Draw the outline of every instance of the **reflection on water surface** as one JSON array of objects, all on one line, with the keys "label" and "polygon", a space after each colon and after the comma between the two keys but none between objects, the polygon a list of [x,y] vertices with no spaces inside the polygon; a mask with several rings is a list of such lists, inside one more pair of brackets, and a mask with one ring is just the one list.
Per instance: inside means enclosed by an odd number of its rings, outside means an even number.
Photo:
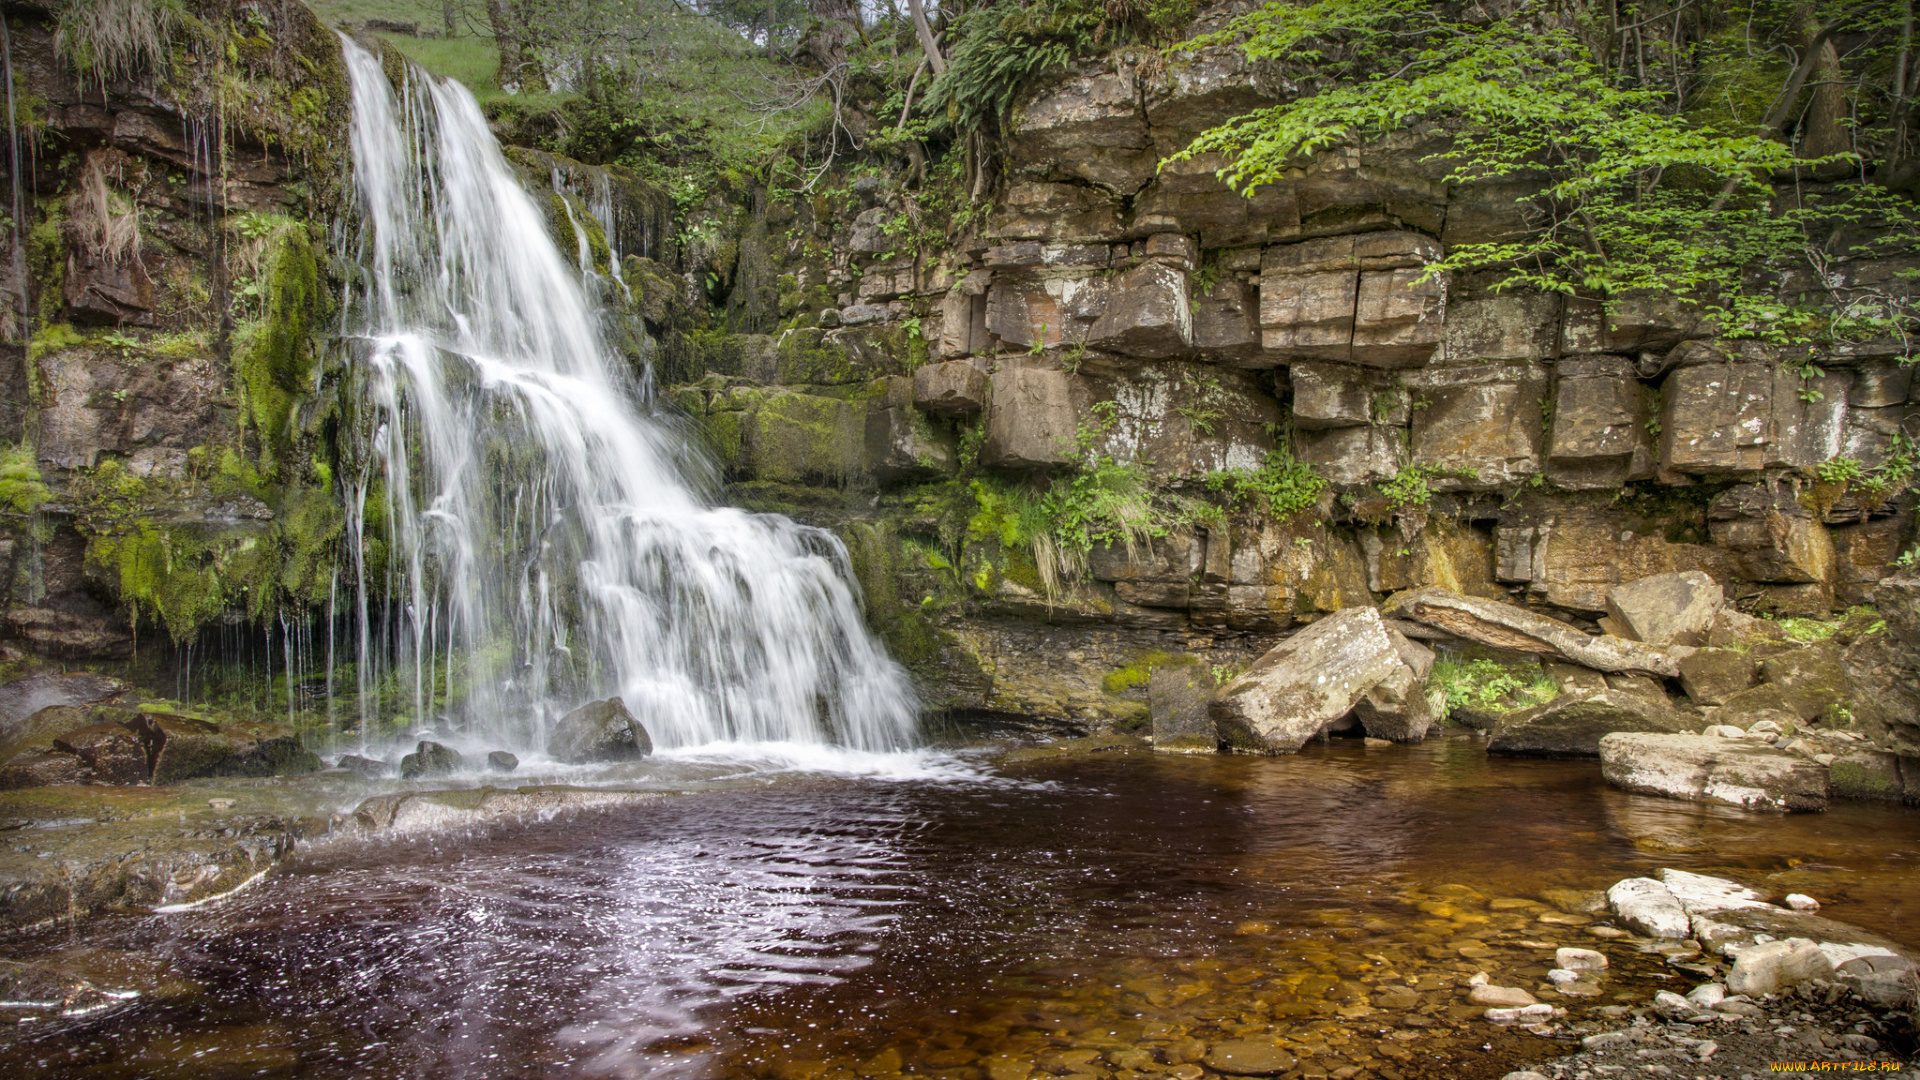
[{"label": "reflection on water surface", "polygon": [[1625,795],[1603,787],[1591,762],[1488,761],[1475,741],[1441,740],[1382,750],[1339,742],[1284,760],[1106,753],[905,782],[786,775],[611,813],[469,835],[324,849],[227,902],[175,915],[116,918],[8,944],[10,957],[47,956],[109,984],[169,982],[140,1001],[86,1017],[33,1020],[0,1035],[0,1070],[90,1076],[494,1077],[700,1075],[842,1080],[908,1075],[974,1079],[1202,1077],[1208,1047],[1229,1039],[1279,1037],[1299,1070],[1351,1077],[1498,1076],[1515,1054],[1543,1052],[1539,1041],[1480,1023],[1458,987],[1477,970],[1504,984],[1544,989],[1553,944],[1607,947],[1616,964],[1597,998],[1548,999],[1575,1008],[1646,998],[1654,985],[1685,985],[1687,973],[1590,934],[1574,894],[1665,865],[1725,872],[1770,892],[1807,891],[1827,902],[1826,913],[1913,944],[1920,813],[1848,803],[1823,816],[1765,817]]}]

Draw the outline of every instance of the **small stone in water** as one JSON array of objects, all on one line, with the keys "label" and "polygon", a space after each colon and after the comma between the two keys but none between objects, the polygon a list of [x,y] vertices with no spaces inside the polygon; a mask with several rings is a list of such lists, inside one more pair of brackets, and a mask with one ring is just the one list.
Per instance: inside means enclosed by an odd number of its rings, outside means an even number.
[{"label": "small stone in water", "polygon": [[1270,1042],[1258,1040],[1236,1040],[1218,1044],[1206,1055],[1205,1064],[1216,1071],[1230,1075],[1254,1076],[1273,1075],[1289,1071],[1296,1067],[1297,1061],[1294,1055]]},{"label": "small stone in water", "polygon": [[1560,968],[1574,971],[1603,970],[1609,966],[1608,958],[1599,951],[1569,947],[1556,950],[1556,965]]},{"label": "small stone in water", "polygon": [[1693,988],[1686,995],[1687,999],[1699,1007],[1709,1009],[1713,1008],[1726,999],[1727,994],[1724,985],[1717,983],[1707,983]]},{"label": "small stone in water", "polygon": [[235,803],[233,799],[227,798],[215,798],[208,800],[208,805],[215,810],[224,810],[231,809]]},{"label": "small stone in water", "polygon": [[1501,1007],[1521,1007],[1535,1004],[1536,1000],[1532,994],[1521,988],[1489,985],[1474,986],[1470,993],[1470,999],[1474,1004]]},{"label": "small stone in water", "polygon": [[1580,978],[1580,974],[1576,971],[1564,969],[1552,969],[1547,974],[1547,979],[1556,984],[1565,984],[1575,982]]},{"label": "small stone in water", "polygon": [[1805,912],[1815,912],[1820,910],[1821,904],[1813,898],[1804,894],[1795,893],[1786,896],[1785,901],[1787,906],[1793,910]]},{"label": "small stone in water", "polygon": [[506,773],[514,771],[519,763],[516,756],[506,751],[492,751],[487,756],[487,766],[492,771]]}]

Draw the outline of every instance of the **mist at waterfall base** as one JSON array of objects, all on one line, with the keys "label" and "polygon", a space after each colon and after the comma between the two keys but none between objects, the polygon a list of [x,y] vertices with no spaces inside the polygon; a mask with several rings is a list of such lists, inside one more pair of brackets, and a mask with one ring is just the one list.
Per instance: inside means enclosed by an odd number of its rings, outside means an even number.
[{"label": "mist at waterfall base", "polygon": [[[266,674],[266,704],[275,706],[277,666],[290,718],[303,718],[332,749],[384,751],[426,736],[471,753],[508,748],[539,764],[551,725],[571,707],[595,698],[620,695],[666,759],[732,756],[779,768],[921,775],[930,755],[914,749],[917,702],[906,674],[865,629],[845,547],[827,531],[714,503],[716,471],[694,435],[655,403],[645,364],[651,341],[608,300],[623,291],[617,247],[601,266],[584,239],[570,258],[551,240],[549,214],[515,174],[468,91],[413,69],[396,89],[373,54],[343,38],[353,92],[352,141],[357,219],[342,244],[358,273],[345,292],[342,321],[348,360],[341,400],[348,419],[339,476],[348,519],[329,612],[310,626],[284,620],[223,654]],[[584,199],[553,198],[571,224],[588,214],[613,243],[610,201],[599,191]]]}]

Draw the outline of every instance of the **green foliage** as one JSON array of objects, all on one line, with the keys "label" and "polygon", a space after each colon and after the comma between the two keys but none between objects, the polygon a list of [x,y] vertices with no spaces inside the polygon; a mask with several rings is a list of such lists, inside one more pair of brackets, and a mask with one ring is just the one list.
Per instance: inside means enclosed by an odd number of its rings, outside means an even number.
[{"label": "green foliage", "polygon": [[1840,457],[1817,465],[1814,470],[1817,479],[1824,484],[1847,484],[1859,478],[1862,474],[1862,463],[1857,459],[1849,457]]},{"label": "green foliage", "polygon": [[1887,290],[1833,305],[1825,295],[1783,300],[1772,291],[1776,276],[1791,270],[1821,272],[1835,255],[1888,254],[1920,250],[1920,214],[1906,201],[1855,181],[1775,207],[1769,176],[1821,163],[1799,159],[1788,145],[1746,129],[1702,122],[1674,109],[1671,88],[1635,85],[1598,60],[1578,32],[1543,25],[1532,8],[1491,20],[1453,20],[1414,0],[1326,0],[1303,6],[1274,2],[1202,41],[1239,39],[1250,59],[1275,61],[1319,89],[1205,132],[1176,159],[1217,151],[1226,157],[1220,177],[1244,193],[1276,181],[1316,153],[1431,121],[1452,132],[1451,146],[1438,156],[1452,166],[1451,183],[1537,180],[1543,190],[1523,204],[1529,232],[1517,239],[1455,245],[1427,272],[1497,270],[1502,288],[1521,287],[1599,297],[1610,303],[1632,295],[1673,295],[1695,305],[1727,335],[1794,341],[1881,333],[1905,317],[1905,298]]},{"label": "green foliage", "polygon": [[1003,0],[964,12],[951,25],[947,71],[934,80],[926,99],[926,111],[941,117],[956,131],[998,130],[1022,89],[1038,76],[1099,50],[1133,42],[1163,41],[1178,33],[1191,17],[1194,0],[1045,0],[1036,3]]},{"label": "green foliage", "polygon": [[1285,520],[1316,505],[1327,486],[1326,481],[1305,464],[1293,457],[1289,445],[1283,442],[1269,454],[1258,470],[1223,470],[1208,474],[1205,483],[1210,492],[1227,494],[1232,506],[1252,508],[1276,520]]},{"label": "green foliage", "polygon": [[1437,717],[1442,723],[1456,711],[1463,709],[1495,714],[1545,703],[1561,695],[1558,685],[1541,665],[1532,663],[1515,665],[1484,658],[1467,659],[1449,655],[1436,659],[1429,676],[1429,688],[1439,692],[1433,695]]},{"label": "green foliage", "polygon": [[1403,468],[1393,477],[1378,484],[1378,490],[1393,511],[1411,508],[1423,508],[1430,505],[1433,493],[1430,484],[1431,480],[1446,475],[1446,471],[1429,466],[1414,465]]}]

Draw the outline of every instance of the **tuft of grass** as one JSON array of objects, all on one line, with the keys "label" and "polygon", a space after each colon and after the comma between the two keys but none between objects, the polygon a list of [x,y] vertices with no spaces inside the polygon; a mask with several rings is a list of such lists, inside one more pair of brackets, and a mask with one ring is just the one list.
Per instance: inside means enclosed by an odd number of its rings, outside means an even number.
[{"label": "tuft of grass", "polygon": [[67,0],[56,16],[54,43],[56,52],[82,76],[102,87],[116,79],[133,79],[163,66],[168,58],[168,40],[186,15],[182,0]]}]

